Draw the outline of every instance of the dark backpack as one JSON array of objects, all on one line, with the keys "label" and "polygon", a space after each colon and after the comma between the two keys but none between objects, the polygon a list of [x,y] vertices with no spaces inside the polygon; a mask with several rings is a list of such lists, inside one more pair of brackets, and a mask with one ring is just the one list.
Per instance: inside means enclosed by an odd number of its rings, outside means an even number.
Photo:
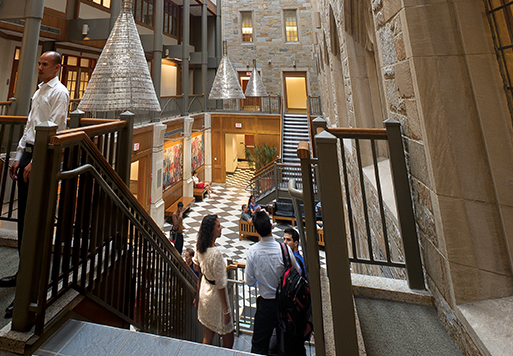
[{"label": "dark backpack", "polygon": [[[280,330],[287,334],[308,338],[312,330],[312,326],[309,320],[311,313],[311,301],[309,285],[306,279],[301,276],[299,272],[292,266],[288,249],[285,244],[280,243],[282,254],[286,267],[282,277],[276,290],[276,297],[279,325]],[[304,271],[304,267],[300,261],[298,262]]]}]

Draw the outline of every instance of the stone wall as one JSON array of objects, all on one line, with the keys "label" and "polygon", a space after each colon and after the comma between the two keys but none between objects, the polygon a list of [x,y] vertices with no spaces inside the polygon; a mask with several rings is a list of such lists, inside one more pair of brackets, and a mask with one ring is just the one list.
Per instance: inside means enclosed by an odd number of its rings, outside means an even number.
[{"label": "stone wall", "polygon": [[[509,223],[513,205],[512,177],[511,168],[506,174],[504,167],[513,167],[512,120],[506,102],[483,2],[478,0],[421,2],[412,0],[370,0],[364,2],[353,0],[317,0],[313,5],[321,14],[321,29],[314,32],[319,40],[314,51],[320,64],[320,89],[325,114],[331,126],[378,127],[380,110],[377,99],[381,101],[382,119],[393,118],[401,123],[413,198],[416,221],[428,284],[435,298],[441,318],[462,349],[469,354],[479,354],[458,318],[457,305],[507,296],[513,294],[513,226]],[[361,113],[364,102],[373,108],[374,122]],[[378,78],[372,78],[372,57]],[[353,5],[353,13],[345,12],[347,3]],[[359,95],[366,84],[369,88],[366,96]],[[365,19],[370,14],[371,22]]]},{"label": "stone wall", "polygon": [[[313,30],[311,12],[311,5],[309,0],[278,0],[268,1],[250,0],[241,2],[237,0],[223,0],[222,5],[223,40],[227,41],[228,49],[228,55],[236,71],[252,69],[252,60],[256,59],[258,68],[261,72],[262,80],[269,95],[283,95],[282,72],[287,71],[302,71],[307,72],[308,87],[308,93],[315,96],[319,95],[318,86],[317,69],[312,52],[313,42]],[[284,32],[283,9],[297,9],[297,17],[299,42],[286,42]],[[253,11],[253,43],[242,43],[240,16],[240,11]]]}]

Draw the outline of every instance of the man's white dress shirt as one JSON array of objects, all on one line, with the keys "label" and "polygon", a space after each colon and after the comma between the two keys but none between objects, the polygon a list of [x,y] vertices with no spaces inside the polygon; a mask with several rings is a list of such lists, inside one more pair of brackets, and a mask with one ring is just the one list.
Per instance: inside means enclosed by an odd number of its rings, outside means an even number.
[{"label": "man's white dress shirt", "polygon": [[48,121],[55,122],[58,126],[58,130],[64,130],[66,126],[66,121],[69,102],[69,90],[59,81],[58,75],[46,83],[42,82],[38,85],[38,88],[32,97],[31,108],[22,138],[20,139],[15,160],[20,160],[27,144],[35,144],[36,126],[43,122]]},{"label": "man's white dress shirt", "polygon": [[[280,278],[285,270],[285,266],[280,245],[271,235],[267,237],[262,237],[261,241],[251,246],[246,255],[245,281],[248,285],[253,286],[258,282],[260,295],[266,299],[274,299],[276,295],[276,290]],[[291,263],[298,272],[302,273],[297,263],[293,253],[290,248],[286,245],[290,255]]]}]

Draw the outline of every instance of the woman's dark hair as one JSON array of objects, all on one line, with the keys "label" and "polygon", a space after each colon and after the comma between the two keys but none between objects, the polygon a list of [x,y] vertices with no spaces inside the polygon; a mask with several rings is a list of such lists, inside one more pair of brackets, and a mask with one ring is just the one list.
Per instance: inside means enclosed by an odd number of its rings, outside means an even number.
[{"label": "woman's dark hair", "polygon": [[248,200],[248,208],[251,203],[251,199],[256,197],[254,195],[250,195],[249,199]]},{"label": "woman's dark hair", "polygon": [[194,170],[193,169],[192,175],[194,176],[197,172]]},{"label": "woman's dark hair", "polygon": [[203,253],[212,245],[213,235],[213,230],[215,226],[218,217],[215,213],[210,215],[206,215],[203,219],[198,233],[197,244],[197,249],[199,253]]}]

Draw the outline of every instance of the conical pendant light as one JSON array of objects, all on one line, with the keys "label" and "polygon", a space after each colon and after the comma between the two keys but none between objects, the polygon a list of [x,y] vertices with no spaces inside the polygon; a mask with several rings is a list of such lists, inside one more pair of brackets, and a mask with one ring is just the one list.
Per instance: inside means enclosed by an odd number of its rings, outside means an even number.
[{"label": "conical pendant light", "polygon": [[123,0],[122,9],[117,19],[95,67],[94,71],[78,108],[79,110],[94,112],[137,110],[152,111],[161,111],[160,106],[149,71],[148,66],[134,19],[132,13],[132,0]]},{"label": "conical pendant light", "polygon": [[227,55],[227,45],[226,41],[223,41],[223,56],[215,77],[209,97],[209,99],[244,99],[245,97],[241,87],[236,73]]},{"label": "conical pendant light", "polygon": [[258,73],[256,66],[256,61],[257,60],[253,59],[253,69],[248,83],[246,89],[245,96],[248,97],[264,97],[268,95],[266,91],[261,78],[259,74]]}]

